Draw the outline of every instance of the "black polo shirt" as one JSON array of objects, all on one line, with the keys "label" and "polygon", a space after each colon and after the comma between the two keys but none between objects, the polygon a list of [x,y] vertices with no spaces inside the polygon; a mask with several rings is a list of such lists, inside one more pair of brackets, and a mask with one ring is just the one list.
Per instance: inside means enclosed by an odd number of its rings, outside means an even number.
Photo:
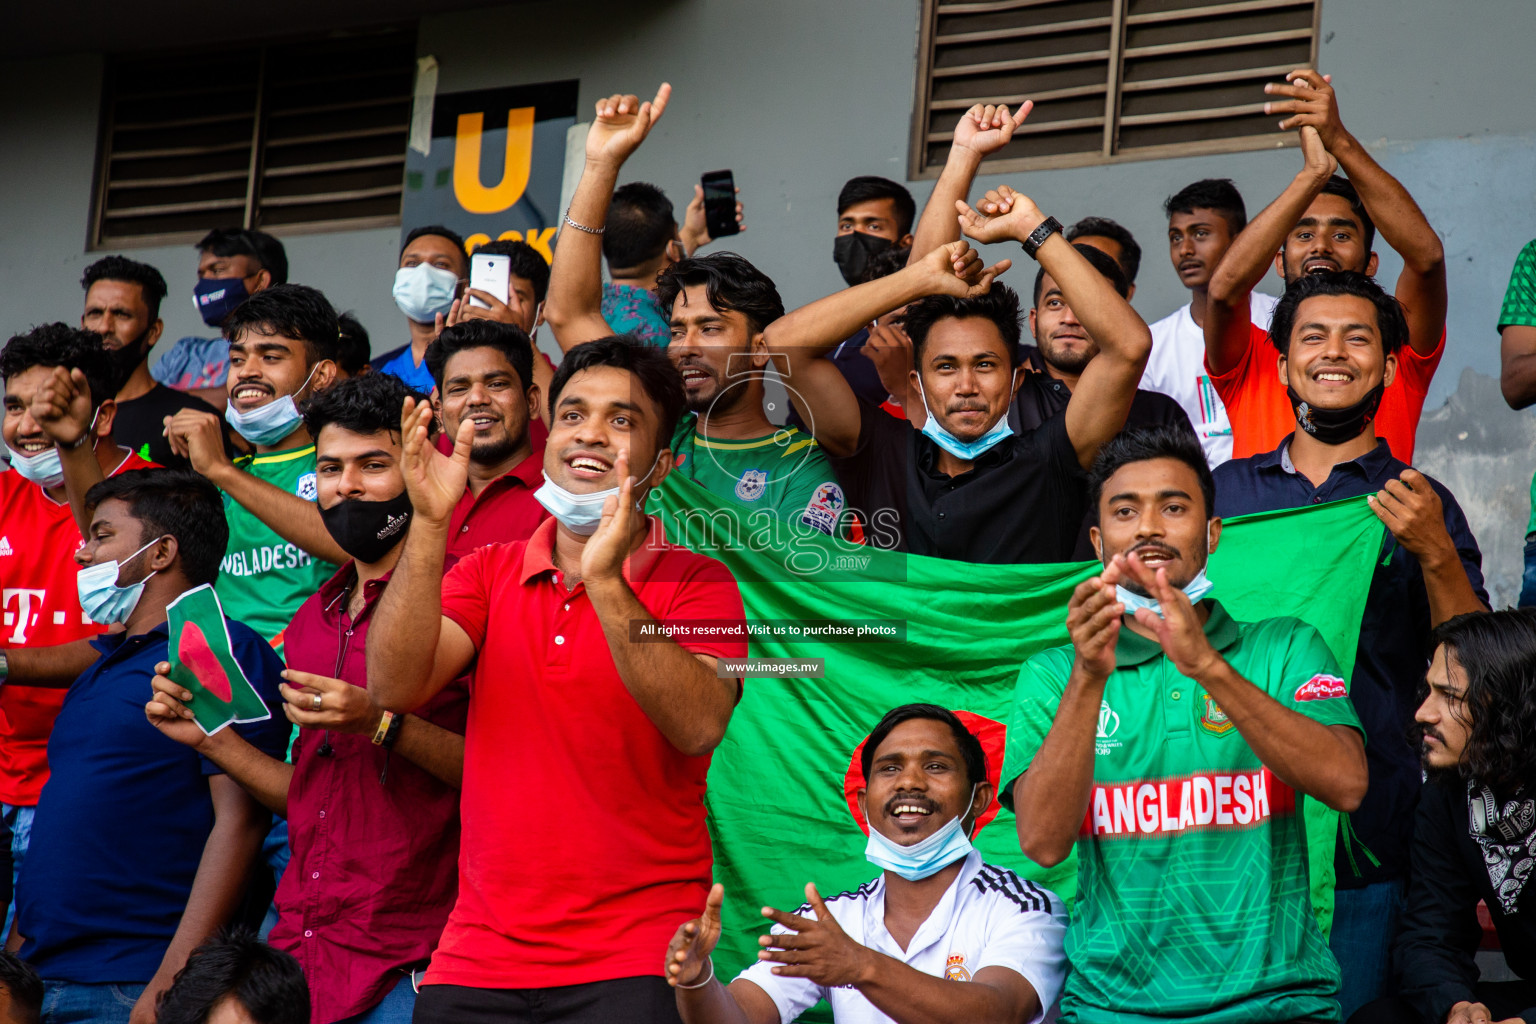
[{"label": "black polo shirt", "polygon": [[[1426,587],[1418,561],[1387,531],[1367,597],[1349,694],[1366,732],[1369,787],[1361,806],[1349,817],[1358,844],[1340,844],[1336,860],[1338,888],[1353,888],[1406,875],[1414,812],[1421,786],[1420,756],[1408,737],[1430,653],[1427,642],[1431,625]],[[1306,506],[1374,493],[1409,467],[1392,456],[1385,440],[1356,460],[1336,465],[1320,488],[1294,469],[1288,453],[1290,436],[1273,452],[1225,462],[1215,470],[1216,514],[1225,517]],[[1441,500],[1445,524],[1475,592],[1486,603],[1479,548],[1464,514],[1450,491],[1435,480],[1428,481]],[[1307,551],[1275,553],[1280,558],[1306,558]],[[1361,843],[1381,862],[1379,868],[1359,849]]]},{"label": "black polo shirt", "polygon": [[[1034,429],[1065,410],[1071,397],[1071,391],[1063,382],[1051,376],[1037,346],[1024,346],[1021,361],[1033,372],[1027,373],[1010,408],[1010,424],[1017,430]],[[1170,426],[1196,436],[1187,414],[1175,400],[1162,393],[1138,389],[1132,401],[1127,420],[1126,428]]]},{"label": "black polo shirt", "polygon": [[852,511],[856,511],[870,544],[916,554],[987,564],[1069,562],[1086,509],[1086,477],[1065,429],[1064,417],[1055,417],[1035,430],[1017,432],[980,456],[969,471],[952,478],[938,468],[940,448],[907,421],[894,418],[868,402],[859,401],[861,424],[858,444],[851,456],[830,458]]}]

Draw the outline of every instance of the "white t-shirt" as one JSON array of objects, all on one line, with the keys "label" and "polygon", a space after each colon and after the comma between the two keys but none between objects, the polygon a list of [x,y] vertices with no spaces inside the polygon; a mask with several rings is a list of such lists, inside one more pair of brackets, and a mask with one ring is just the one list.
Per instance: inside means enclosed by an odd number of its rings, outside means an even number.
[{"label": "white t-shirt", "polygon": [[[839,926],[855,941],[929,975],[965,982],[986,966],[1008,967],[1032,985],[1043,1007],[1030,1023],[1037,1024],[1060,993],[1066,969],[1063,941],[1068,916],[1059,897],[1007,870],[983,863],[974,849],[966,858],[961,871],[904,951],[891,937],[884,923],[885,876],[824,901]],[[891,1024],[892,1019],[872,1005],[857,989],[846,985],[828,990],[808,979],[774,976],[771,962],[759,961],[738,975],[766,991],[778,1008],[781,1024],[787,1024],[825,997],[830,1003],[836,1024]],[[800,916],[816,917],[808,904],[795,912]],[[776,924],[771,932],[782,933],[788,929]]]},{"label": "white t-shirt", "polygon": [[[1231,425],[1225,408],[1209,379],[1204,366],[1205,344],[1203,329],[1193,321],[1189,303],[1151,326],[1152,348],[1139,388],[1169,395],[1185,410],[1203,446],[1209,465],[1214,468],[1232,457],[1233,446]],[[1267,330],[1277,298],[1255,291],[1250,298],[1250,320],[1257,326]]]}]

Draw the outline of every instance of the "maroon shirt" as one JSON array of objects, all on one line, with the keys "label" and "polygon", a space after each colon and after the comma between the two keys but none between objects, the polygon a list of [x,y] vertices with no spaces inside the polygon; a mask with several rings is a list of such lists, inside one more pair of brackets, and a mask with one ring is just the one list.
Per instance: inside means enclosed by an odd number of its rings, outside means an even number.
[{"label": "maroon shirt", "polygon": [[[460,841],[459,792],[398,754],[373,744],[370,737],[303,728],[293,749],[294,771],[287,798],[292,858],[274,897],[279,917],[268,941],[298,958],[309,985],[314,1020],[319,1024],[342,1020],[374,1007],[402,977],[398,969],[422,964],[432,955],[457,895],[457,863]],[[387,577],[365,585],[365,606],[355,622],[347,614],[348,594],[358,578],[350,561],[301,606],[285,633],[288,667],[366,685],[365,634]],[[414,715],[459,734],[465,731],[468,697],[465,679],[451,683]]]},{"label": "maroon shirt", "polygon": [[467,487],[452,514],[446,552],[452,557],[464,557],[475,549],[491,544],[526,540],[550,514],[534,497],[534,493],[543,483],[542,470],[543,446],[539,445],[527,458],[488,485],[477,498]]}]

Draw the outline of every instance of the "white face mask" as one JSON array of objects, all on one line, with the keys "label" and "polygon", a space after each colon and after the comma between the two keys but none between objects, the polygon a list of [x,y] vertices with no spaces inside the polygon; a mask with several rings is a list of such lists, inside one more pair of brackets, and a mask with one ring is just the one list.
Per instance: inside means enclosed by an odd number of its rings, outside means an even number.
[{"label": "white face mask", "polygon": [[[890,870],[910,881],[919,881],[932,875],[969,854],[973,848],[962,822],[974,803],[977,786],[973,785],[971,797],[966,806],[957,816],[926,838],[912,845],[903,846],[892,841],[877,830],[871,821],[865,855],[867,860],[883,870]],[[870,822],[865,808],[865,821]]]},{"label": "white face mask", "polygon": [[[570,491],[555,483],[545,472],[545,483],[534,493],[534,497],[563,525],[578,535],[591,536],[600,524],[604,505],[608,497],[620,495],[621,487],[613,487],[592,493],[580,494]],[[659,452],[646,476],[636,482],[635,490],[639,489],[654,471],[659,460]]]},{"label": "white face mask", "polygon": [[[1125,606],[1125,615],[1133,616],[1139,608],[1147,608],[1160,618],[1165,618],[1160,603],[1153,599],[1136,593],[1121,585],[1116,585],[1117,600]],[[1193,604],[1197,603],[1215,586],[1206,576],[1203,566],[1193,579],[1181,589]],[[1208,552],[1211,545],[1210,531],[1208,526]]]},{"label": "white face mask", "polygon": [[434,324],[437,313],[447,314],[456,296],[459,277],[452,272],[423,262],[413,267],[400,268],[397,272],[392,293],[398,308],[412,321],[425,324]]},{"label": "white face mask", "polygon": [[1008,415],[1006,410],[996,423],[980,437],[970,442],[962,441],[941,425],[936,414],[927,401],[920,374],[918,378],[920,394],[924,403],[926,416],[921,432],[941,448],[956,458],[966,461],[973,461],[1014,433],[1008,421]]},{"label": "white face mask", "polygon": [[[241,411],[231,401],[227,402],[225,421],[252,445],[267,446],[277,443],[292,433],[302,420],[302,416],[292,395],[285,395],[249,411]],[[299,389],[300,394],[307,387],[317,368],[317,363]]]},{"label": "white face mask", "polygon": [[[63,483],[64,475],[59,451],[56,445],[51,444],[38,454],[29,456],[6,446],[10,456],[10,464],[22,477],[31,481],[46,489],[55,487]],[[94,445],[94,434],[99,415],[99,407],[86,433]]]}]

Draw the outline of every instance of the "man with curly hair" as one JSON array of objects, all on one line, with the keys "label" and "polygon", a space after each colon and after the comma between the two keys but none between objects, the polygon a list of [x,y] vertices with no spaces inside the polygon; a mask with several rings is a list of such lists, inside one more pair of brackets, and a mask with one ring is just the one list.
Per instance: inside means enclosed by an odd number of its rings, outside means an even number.
[{"label": "man with curly hair", "polygon": [[[1536,674],[1536,617],[1526,610],[1460,615],[1439,626],[1432,635],[1434,650],[1422,703],[1415,715],[1426,782],[1419,802],[1411,856],[1411,878],[1394,958],[1397,974],[1395,995],[1368,1005],[1352,1018],[1351,1024],[1422,1021],[1426,1024],[1508,1024],[1536,1020],[1536,885],[1530,884],[1536,872]],[[1521,981],[1481,982],[1475,958],[1483,933],[1479,921],[1479,901],[1487,906],[1509,967]]]}]

